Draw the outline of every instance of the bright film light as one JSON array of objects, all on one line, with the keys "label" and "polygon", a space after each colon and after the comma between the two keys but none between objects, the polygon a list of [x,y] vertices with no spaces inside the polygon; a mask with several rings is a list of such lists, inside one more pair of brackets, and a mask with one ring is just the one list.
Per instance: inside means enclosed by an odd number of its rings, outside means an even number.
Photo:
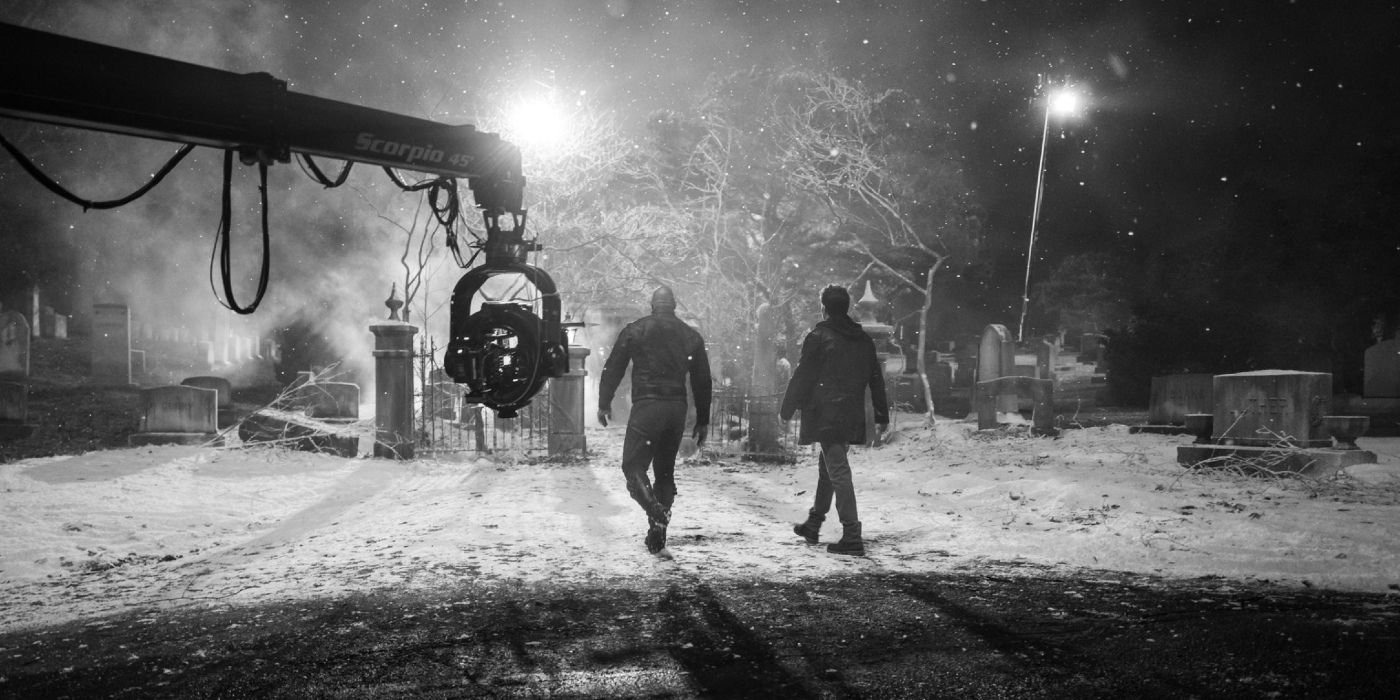
[{"label": "bright film light", "polygon": [[512,110],[510,121],[510,130],[513,140],[525,145],[540,147],[552,146],[562,143],[567,133],[567,120],[563,111],[553,100],[541,97],[522,101]]},{"label": "bright film light", "polygon": [[1074,116],[1080,111],[1080,95],[1075,90],[1064,88],[1052,92],[1049,97],[1048,107],[1051,113],[1061,116]]}]

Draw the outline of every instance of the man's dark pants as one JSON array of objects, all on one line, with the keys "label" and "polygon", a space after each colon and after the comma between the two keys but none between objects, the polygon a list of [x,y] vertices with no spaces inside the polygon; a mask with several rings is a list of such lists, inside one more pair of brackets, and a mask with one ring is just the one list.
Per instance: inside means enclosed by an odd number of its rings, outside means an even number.
[{"label": "man's dark pants", "polygon": [[[630,496],[646,510],[657,501],[666,510],[670,509],[675,498],[674,463],[683,437],[687,408],[686,400],[643,399],[632,405],[623,447],[622,467]],[[648,465],[654,468],[654,485],[648,478]]]}]

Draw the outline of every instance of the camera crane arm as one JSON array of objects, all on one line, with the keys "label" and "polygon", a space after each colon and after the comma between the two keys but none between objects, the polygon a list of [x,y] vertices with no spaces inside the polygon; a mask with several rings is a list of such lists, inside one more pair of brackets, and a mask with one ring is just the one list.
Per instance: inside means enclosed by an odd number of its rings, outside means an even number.
[{"label": "camera crane arm", "polygon": [[473,125],[449,125],[287,90],[287,82],[265,73],[240,74],[21,27],[0,22],[0,116],[238,151],[245,161],[288,162],[293,152],[466,179],[479,209],[490,215],[522,214],[524,180],[519,149],[493,133],[479,132]]},{"label": "camera crane arm", "polygon": [[[245,163],[290,162],[292,152],[428,173],[447,179],[465,179],[486,222],[485,262],[462,277],[452,297],[451,342],[445,364],[453,380],[466,385],[466,400],[494,408],[503,416],[514,415],[548,380],[567,371],[566,337],[560,326],[560,300],[550,277],[524,260],[538,245],[524,240],[523,175],[519,148],[493,133],[480,132],[472,125],[450,125],[294,92],[285,81],[266,73],[239,74],[0,22],[0,116],[236,151]],[[486,304],[478,313],[471,313],[473,298],[490,277],[501,274],[520,275],[537,288],[542,316],[518,305]],[[514,220],[508,228],[499,223],[506,215]]]}]

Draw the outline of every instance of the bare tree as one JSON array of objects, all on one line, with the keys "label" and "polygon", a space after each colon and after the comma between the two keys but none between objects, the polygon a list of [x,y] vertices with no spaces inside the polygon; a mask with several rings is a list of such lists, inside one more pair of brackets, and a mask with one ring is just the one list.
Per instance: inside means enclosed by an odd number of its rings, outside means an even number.
[{"label": "bare tree", "polygon": [[787,92],[797,98],[785,103],[774,124],[789,145],[784,164],[794,187],[822,199],[849,237],[843,238],[885,276],[922,295],[917,351],[917,366],[932,421],[933,399],[926,368],[928,321],[935,300],[935,275],[952,262],[968,262],[979,243],[982,219],[971,200],[960,169],[951,151],[940,144],[928,118],[899,90],[875,92],[831,73],[790,72],[780,78],[796,86]]}]

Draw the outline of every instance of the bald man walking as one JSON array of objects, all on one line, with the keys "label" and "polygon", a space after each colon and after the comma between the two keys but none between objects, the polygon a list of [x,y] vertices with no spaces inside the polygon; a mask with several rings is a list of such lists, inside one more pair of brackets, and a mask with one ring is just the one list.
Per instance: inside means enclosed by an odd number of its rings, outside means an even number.
[{"label": "bald man walking", "polygon": [[[632,367],[631,390],[632,407],[623,446],[622,469],[629,493],[648,515],[648,530],[644,541],[649,552],[659,554],[665,546],[667,528],[675,496],[674,463],[685,431],[687,374],[696,414],[693,436],[698,445],[704,442],[711,401],[711,373],[702,335],[675,315],[676,299],[669,286],[656,289],[651,298],[651,314],[627,325],[620,333],[604,365],[599,388],[598,422],[606,427],[611,417],[611,403],[629,363]],[[654,468],[654,485],[648,478],[648,466]]]}]

